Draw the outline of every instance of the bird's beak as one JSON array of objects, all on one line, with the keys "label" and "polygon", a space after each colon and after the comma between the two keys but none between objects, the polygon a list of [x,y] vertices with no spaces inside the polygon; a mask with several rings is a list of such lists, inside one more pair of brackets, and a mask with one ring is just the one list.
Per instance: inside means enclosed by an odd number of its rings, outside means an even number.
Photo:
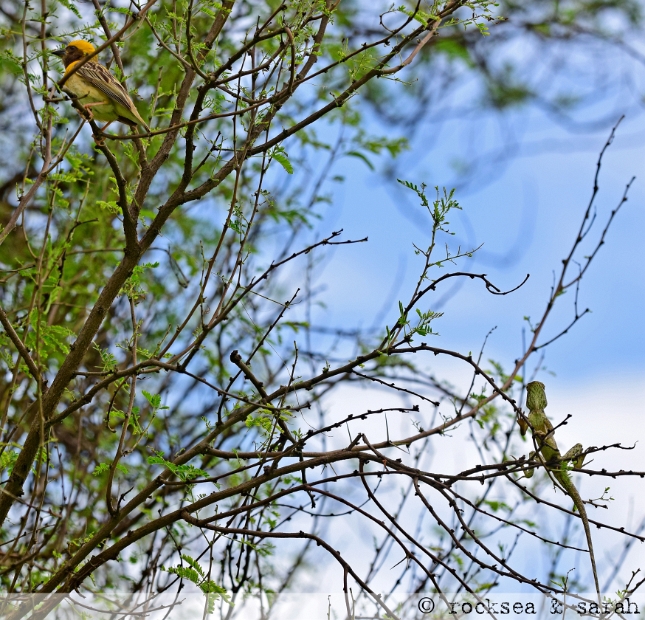
[{"label": "bird's beak", "polygon": [[62,48],[51,52],[55,55],[61,57],[65,54],[65,48]]}]

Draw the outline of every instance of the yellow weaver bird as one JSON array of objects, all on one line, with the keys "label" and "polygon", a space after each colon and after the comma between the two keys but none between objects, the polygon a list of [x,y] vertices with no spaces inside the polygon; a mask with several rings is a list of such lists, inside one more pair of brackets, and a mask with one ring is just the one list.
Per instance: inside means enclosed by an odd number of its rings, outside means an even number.
[{"label": "yellow weaver bird", "polygon": [[[123,85],[113,76],[107,68],[98,62],[98,56],[94,56],[67,79],[63,87],[64,91],[78,98],[79,103],[89,112],[91,118],[108,123],[100,130],[102,131],[115,120],[133,127],[140,125],[149,133],[149,128],[142,118]],[[96,48],[90,43],[84,40],[74,40],[63,49],[56,50],[52,53],[62,58],[66,75],[85,57],[93,53]]]}]

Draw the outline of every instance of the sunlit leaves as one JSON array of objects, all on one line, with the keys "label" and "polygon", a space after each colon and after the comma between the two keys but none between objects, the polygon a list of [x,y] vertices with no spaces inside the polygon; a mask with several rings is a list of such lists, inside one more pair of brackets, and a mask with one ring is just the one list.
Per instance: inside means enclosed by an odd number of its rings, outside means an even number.
[{"label": "sunlit leaves", "polygon": [[144,286],[144,275],[147,270],[157,268],[160,264],[156,262],[154,263],[145,263],[134,267],[133,272],[124,285],[122,289],[122,294],[136,302],[145,297],[146,293]]},{"label": "sunlit leaves", "polygon": [[213,614],[215,601],[220,598],[231,604],[231,600],[225,588],[220,586],[212,580],[208,578],[204,570],[199,563],[199,562],[187,554],[182,554],[181,558],[188,566],[180,565],[176,567],[163,568],[169,573],[191,582],[200,588],[201,591],[206,595],[208,612]]},{"label": "sunlit leaves", "polygon": [[183,465],[177,465],[165,459],[162,453],[158,452],[157,455],[148,457],[147,462],[152,465],[161,465],[170,471],[174,475],[183,481],[190,481],[201,476],[208,476],[207,472],[194,466],[189,464]]},{"label": "sunlit leaves", "polygon": [[269,156],[277,161],[283,168],[288,174],[293,174],[294,170],[292,165],[288,157],[286,150],[281,146],[277,146],[271,151]]}]

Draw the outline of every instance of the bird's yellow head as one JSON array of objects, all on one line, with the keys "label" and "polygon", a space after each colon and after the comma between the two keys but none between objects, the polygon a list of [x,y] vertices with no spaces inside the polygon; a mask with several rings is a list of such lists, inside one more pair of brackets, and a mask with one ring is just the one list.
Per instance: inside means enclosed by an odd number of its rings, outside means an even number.
[{"label": "bird's yellow head", "polygon": [[[90,43],[84,40],[74,40],[67,45],[64,49],[60,49],[52,53],[61,57],[64,65],[66,67],[73,63],[94,52],[96,48]],[[98,56],[94,56],[89,62],[98,62]]]}]

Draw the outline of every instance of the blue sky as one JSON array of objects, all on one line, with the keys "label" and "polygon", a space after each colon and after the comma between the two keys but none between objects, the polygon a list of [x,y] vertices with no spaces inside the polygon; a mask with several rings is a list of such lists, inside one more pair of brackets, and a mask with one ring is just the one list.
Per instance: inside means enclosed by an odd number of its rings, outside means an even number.
[{"label": "blue sky", "polygon": [[[523,316],[538,317],[543,310],[555,271],[571,246],[591,193],[598,154],[609,134],[610,127],[588,134],[573,134],[532,110],[513,114],[516,124],[523,124],[524,142],[544,144],[540,152],[521,147],[508,161],[492,163],[479,181],[457,190],[456,196],[464,209],[450,218],[455,237],[446,241],[469,249],[484,244],[478,255],[457,267],[485,274],[502,289],[514,287],[530,272],[530,279],[520,291],[502,298],[487,294],[480,283],[468,281],[444,306],[441,302],[446,287],[422,306],[446,312],[436,325],[442,346],[455,347],[462,351],[478,350],[487,331],[497,327],[489,342],[490,357],[510,362],[520,353]],[[645,264],[639,251],[645,237],[645,178],[639,179],[645,159],[645,119],[634,113],[620,124],[615,141],[605,155],[597,204],[597,220],[588,240],[596,241],[611,210],[618,204],[629,179],[636,175],[628,200],[611,227],[605,243],[582,283],[578,306],[592,309],[567,335],[548,349],[546,364],[563,381],[594,381],[600,376],[634,374],[643,379],[645,368],[645,333],[641,320],[645,289]],[[422,246],[428,242],[428,221],[413,193],[384,180],[356,159],[345,159],[341,167],[349,180],[337,194],[320,229],[343,228],[347,238],[369,237],[369,243],[338,249],[321,279],[328,288],[328,308],[319,312],[319,320],[346,327],[370,325],[384,304],[391,324],[399,300],[405,301],[418,274],[420,259],[414,255],[412,243]],[[452,188],[456,179],[449,163],[464,155],[465,145],[453,139],[459,129],[447,123],[434,148],[425,152],[423,132],[411,139],[412,147],[399,164],[407,180]],[[571,293],[554,315],[544,334],[553,335],[570,321],[573,311]],[[480,150],[486,152],[484,131]]]}]

